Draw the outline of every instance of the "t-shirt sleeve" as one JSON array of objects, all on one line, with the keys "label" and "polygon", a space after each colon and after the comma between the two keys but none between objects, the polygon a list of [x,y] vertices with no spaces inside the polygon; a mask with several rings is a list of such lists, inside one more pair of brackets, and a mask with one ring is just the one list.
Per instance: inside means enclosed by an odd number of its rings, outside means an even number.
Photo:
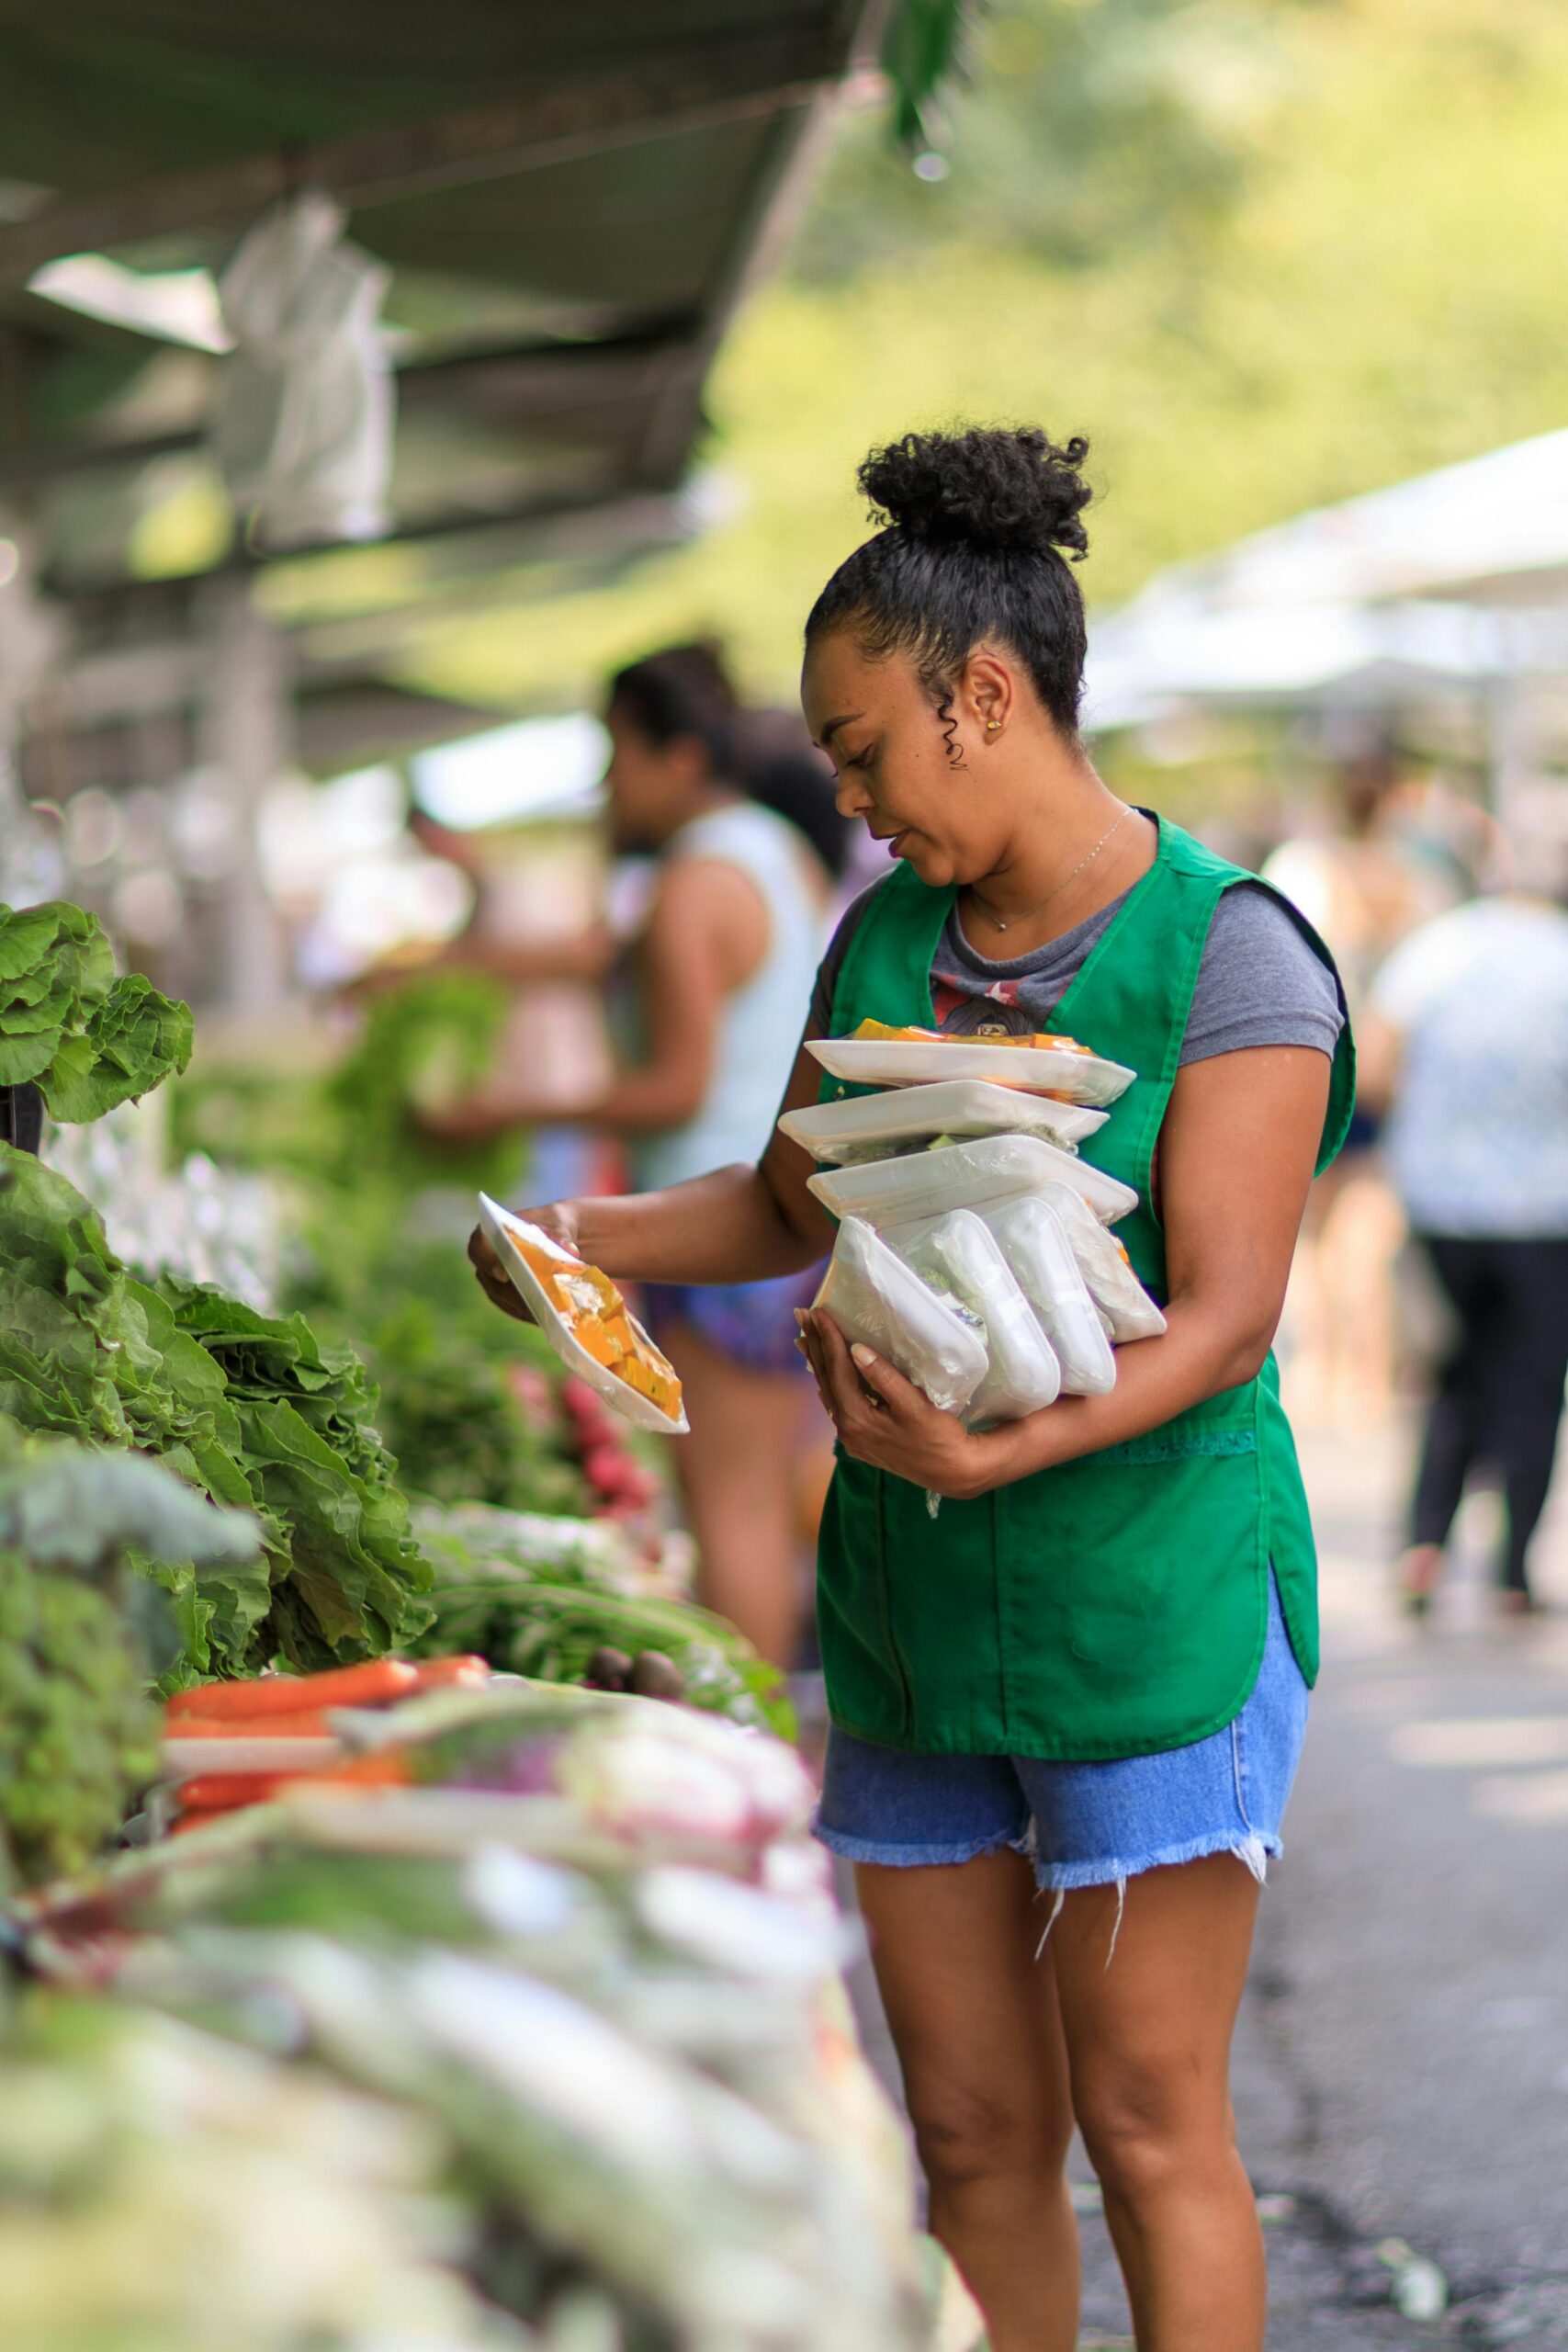
[{"label": "t-shirt sleeve", "polygon": [[1238,884],[1224,893],[1215,909],[1196,985],[1180,1058],[1181,1067],[1240,1049],[1275,1046],[1305,1046],[1333,1056],[1348,1016],[1342,989],[1335,973],[1325,965],[1290,909],[1260,885]]},{"label": "t-shirt sleeve", "polygon": [[850,946],[867,910],[872,896],[880,884],[873,884],[853,900],[840,919],[817,972],[809,1006],[808,1027],[817,1035],[830,1035],[832,1009],[839,978]]}]

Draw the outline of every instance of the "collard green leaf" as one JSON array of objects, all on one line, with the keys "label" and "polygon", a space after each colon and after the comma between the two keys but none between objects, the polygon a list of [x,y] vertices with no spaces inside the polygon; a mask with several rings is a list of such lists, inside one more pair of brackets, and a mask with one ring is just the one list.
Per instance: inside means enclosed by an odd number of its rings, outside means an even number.
[{"label": "collard green leaf", "polygon": [[113,951],[96,917],[64,901],[17,911],[0,905],[0,1085],[36,1080],[54,1118],[73,1124],[95,1118],[127,1099],[141,1095],[188,1063],[193,1037],[189,1008],[163,997],[141,975],[115,978]]}]

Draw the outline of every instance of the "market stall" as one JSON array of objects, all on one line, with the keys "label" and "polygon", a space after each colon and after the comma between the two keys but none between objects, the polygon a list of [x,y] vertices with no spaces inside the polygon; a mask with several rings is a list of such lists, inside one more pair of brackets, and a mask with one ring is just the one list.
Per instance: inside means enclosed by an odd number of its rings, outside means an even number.
[{"label": "market stall", "polygon": [[[0,2007],[0,2346],[199,2352],[526,2346],[624,2352],[904,2352],[973,2337],[963,2293],[916,2230],[904,2132],[859,2054],[840,1974],[855,1946],[807,1827],[811,1794],[777,1679],[729,1630],[684,1599],[685,1555],[602,1396],[535,1351],[532,1412],[558,1434],[554,1509],[522,1510],[465,1498],[462,1417],[432,1449],[457,1491],[410,1503],[377,1423],[382,1408],[358,1352],[288,1313],[116,1253],[96,1205],[44,1159],[0,1142],[0,1920],[8,1988]],[[53,904],[0,917],[6,1076],[35,1087],[57,1136],[177,1074],[190,1050],[189,1013],[115,967],[93,918]]]}]

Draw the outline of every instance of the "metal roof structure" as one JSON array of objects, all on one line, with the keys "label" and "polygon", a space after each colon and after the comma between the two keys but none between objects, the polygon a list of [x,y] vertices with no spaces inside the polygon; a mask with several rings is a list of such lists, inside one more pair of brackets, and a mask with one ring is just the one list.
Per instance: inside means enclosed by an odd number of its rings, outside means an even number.
[{"label": "metal roof structure", "polygon": [[[299,761],[321,773],[461,733],[493,718],[387,683],[420,616],[592,584],[638,553],[680,541],[704,519],[690,475],[708,370],[738,304],[788,231],[839,85],[871,58],[892,0],[276,0],[244,10],[221,0],[0,0],[0,758],[9,734],[28,791],[48,798],[209,776],[237,844],[222,882],[190,887],[209,912],[218,994],[231,1004],[267,1004],[285,986],[278,939],[244,844],[268,779]],[[332,585],[310,624],[292,635],[265,618],[270,557],[242,541],[207,443],[223,352],[211,281],[244,232],[279,199],[319,189],[347,215],[347,235],[390,273],[385,303],[399,413],[387,538],[358,553],[290,548],[282,560]]]},{"label": "metal roof structure", "polygon": [[[348,211],[353,239],[390,267],[399,415],[393,536],[412,542],[480,541],[491,560],[514,560],[531,527],[673,492],[702,425],[702,383],[739,296],[768,257],[807,164],[824,98],[861,52],[864,0],[452,0],[436,11],[401,0],[278,0],[244,12],[213,0],[74,0],[69,10],[0,0],[0,501],[22,511],[38,535],[44,588],[71,595],[136,580],[136,522],[153,484],[198,476],[218,358],[190,345],[72,311],[31,288],[40,268],[87,253],[148,274],[217,268],[241,232],[272,202],[305,187],[326,190]],[[220,547],[188,566],[197,572],[232,554]]]}]

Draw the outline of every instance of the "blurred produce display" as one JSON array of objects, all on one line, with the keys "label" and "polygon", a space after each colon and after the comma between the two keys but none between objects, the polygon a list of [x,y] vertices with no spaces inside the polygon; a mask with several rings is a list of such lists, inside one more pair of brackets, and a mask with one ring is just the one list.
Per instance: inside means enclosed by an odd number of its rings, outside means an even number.
[{"label": "blurred produce display", "polygon": [[147,1694],[148,1680],[177,1645],[150,1586],[120,1571],[130,1546],[204,1562],[254,1558],[260,1536],[254,1519],[205,1505],[168,1472],[139,1457],[30,1438],[0,1415],[0,1886],[9,1872],[30,1883],[83,1867],[114,1838],[157,1765],[156,1716]]},{"label": "blurred produce display", "polygon": [[[455,2201],[446,2243],[467,2284],[544,2346],[671,2352],[907,2352],[932,2342],[925,2264],[912,2227],[908,2162],[900,2129],[855,2048],[839,1973],[847,1948],[820,1855],[805,1838],[809,1778],[783,1744],[680,1708],[502,1680],[337,1715],[345,1743],[401,1760],[406,1787],[303,1786],[20,1906],[17,1924],[31,1965],[68,1986],[106,1980],[121,2000],[265,2054],[264,2128],[293,2091],[385,2101],[392,2148],[434,2151],[430,2174]],[[256,2283],[240,2267],[220,2290],[243,2346]],[[412,2292],[430,2235],[408,2237]]]},{"label": "blurred produce display", "polygon": [[422,2117],[156,2014],[33,1990],[0,2023],[0,2346],[10,2352],[503,2352],[534,2340],[484,2304],[450,2266],[469,2225],[439,2180],[443,2142]]},{"label": "blurred produce display", "polygon": [[400,981],[371,1003],[357,1042],[329,1083],[328,1101],[343,1116],[344,1153],[336,1172],[352,1182],[356,1167],[369,1168],[406,1187],[435,1182],[473,1188],[507,1183],[515,1171],[516,1148],[506,1142],[460,1146],[433,1140],[417,1125],[417,1114],[443,1109],[490,1074],[510,1001],[503,982],[477,971],[453,968],[416,975]]},{"label": "blurred produce display", "polygon": [[[415,1212],[385,1098],[356,1081],[335,1099],[333,1151],[238,1172],[271,1188],[277,1295],[252,1265],[245,1295],[202,1279],[146,1211],[144,1135],[87,1158],[142,1254],[129,1262],[84,1194],[45,1161],[0,1147],[0,2352],[913,2352],[933,2351],[954,2292],[915,2233],[906,2140],[856,2048],[840,1972],[852,1947],[807,1826],[813,1786],[791,1747],[783,1682],[727,1624],[688,1605],[692,1548],[669,1514],[658,1455],[478,1292],[457,1232]],[[410,1025],[407,1068],[437,1069],[434,1023]]]},{"label": "blurred produce display", "polygon": [[581,1538],[551,1545],[548,1523],[469,1506],[445,1512],[430,1506],[418,1514],[419,1541],[434,1565],[434,1620],[418,1646],[427,1654],[472,1651],[500,1667],[542,1680],[636,1690],[646,1696],[682,1698],[693,1706],[788,1735],[794,1728],[784,1678],[725,1621],[671,1593],[658,1554],[651,1564],[597,1527],[584,1526]]}]

